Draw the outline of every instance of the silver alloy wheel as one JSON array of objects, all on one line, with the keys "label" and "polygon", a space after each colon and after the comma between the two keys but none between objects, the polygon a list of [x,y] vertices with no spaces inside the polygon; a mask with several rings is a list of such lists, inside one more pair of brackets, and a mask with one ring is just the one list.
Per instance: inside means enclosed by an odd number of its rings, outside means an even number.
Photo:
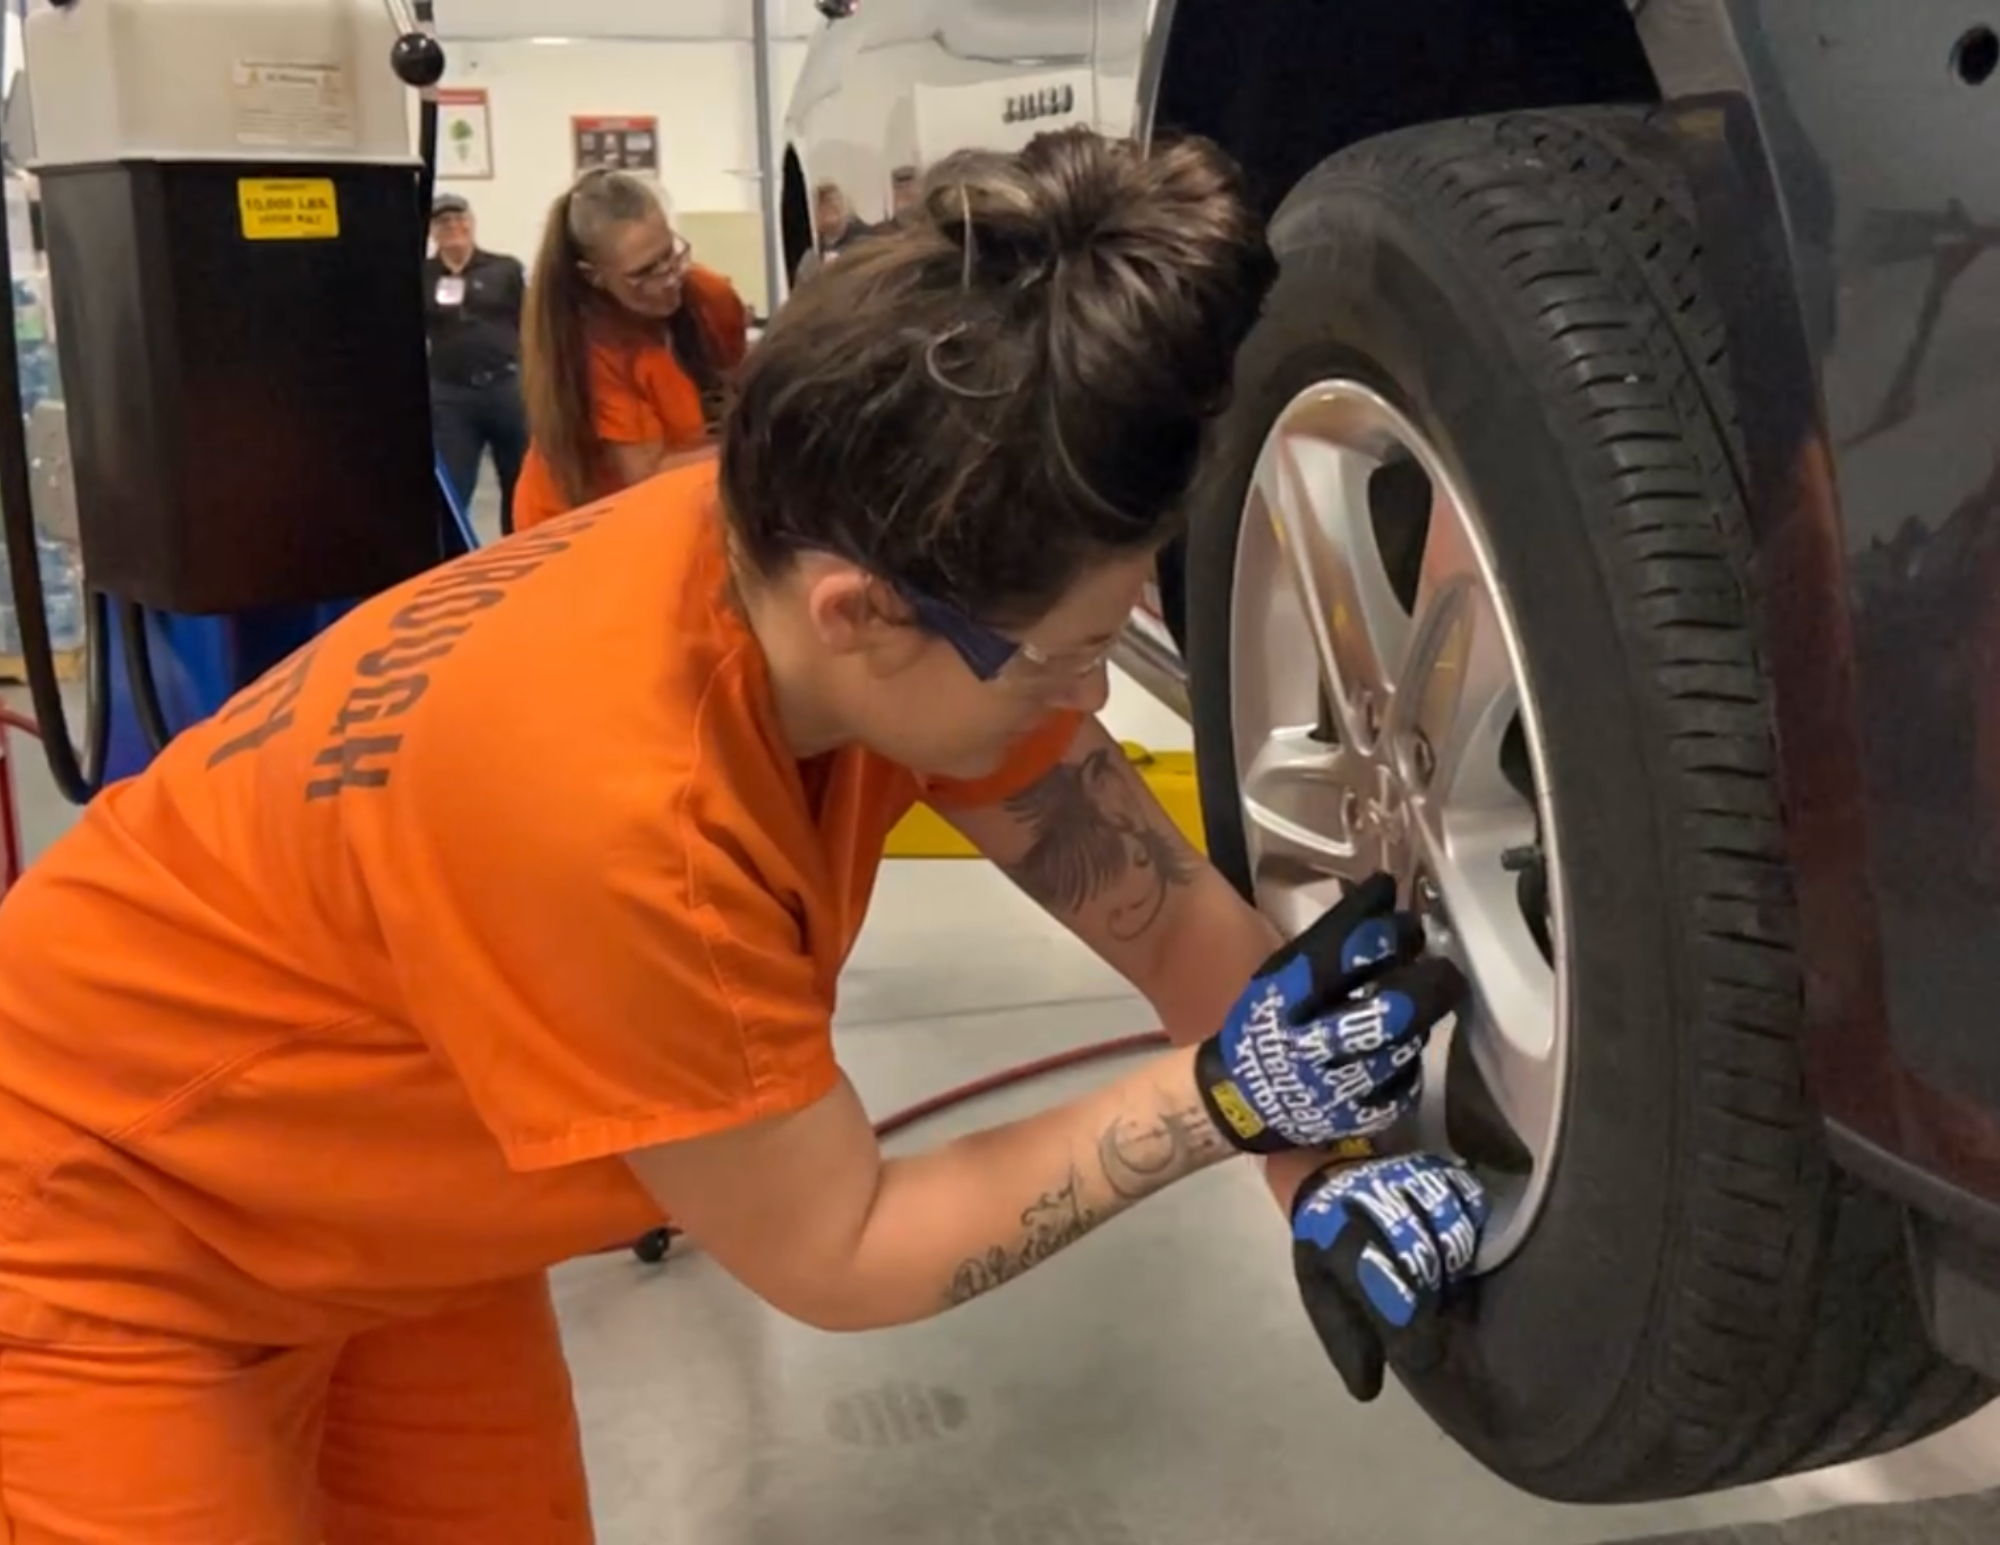
[{"label": "silver alloy wheel", "polygon": [[[1290,935],[1338,900],[1342,884],[1386,868],[1425,915],[1432,948],[1457,960],[1474,986],[1474,1000],[1430,1050],[1419,1133],[1426,1146],[1442,1146],[1464,1098],[1497,1119],[1512,1137],[1489,1156],[1471,1142],[1458,1145],[1486,1183],[1495,1206],[1478,1263],[1489,1270],[1514,1252],[1531,1228],[1555,1160],[1563,1113],[1568,1022],[1564,913],[1536,715],[1511,617],[1473,506],[1435,449],[1405,415],[1369,387],[1337,379],[1309,387],[1281,412],[1260,454],[1238,537],[1230,658],[1235,763],[1258,902]],[[1418,508],[1382,513],[1379,492],[1390,469],[1420,491]],[[1534,927],[1519,872],[1530,863],[1546,876],[1546,905]]]}]

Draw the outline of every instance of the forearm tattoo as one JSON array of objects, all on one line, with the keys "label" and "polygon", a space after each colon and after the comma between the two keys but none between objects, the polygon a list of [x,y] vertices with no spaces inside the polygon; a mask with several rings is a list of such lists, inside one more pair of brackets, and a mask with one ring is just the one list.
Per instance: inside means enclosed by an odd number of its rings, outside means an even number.
[{"label": "forearm tattoo", "polygon": [[1111,936],[1122,943],[1136,940],[1159,919],[1175,889],[1191,884],[1198,872],[1198,859],[1180,835],[1150,804],[1144,785],[1120,749],[1097,749],[1079,762],[1064,762],[1005,806],[1035,834],[1026,854],[1006,870],[1023,890],[1057,915],[1078,915],[1095,906],[1103,907]]},{"label": "forearm tattoo", "polygon": [[1073,1165],[1064,1184],[1042,1196],[1021,1213],[1022,1235],[1004,1245],[995,1245],[982,1254],[968,1258],[955,1271],[945,1298],[949,1306],[963,1305],[1024,1274],[1088,1233],[1099,1222],[1097,1212],[1084,1204],[1082,1175]]},{"label": "forearm tattoo", "polygon": [[1200,1106],[1163,1113],[1151,1122],[1121,1120],[1106,1128],[1097,1142],[1097,1183],[1111,1194],[1102,1206],[1092,1206],[1085,1175],[1072,1164],[1062,1185],[1041,1196],[1020,1215],[1021,1232],[1013,1239],[963,1261],[954,1272],[945,1296],[948,1307],[965,1304],[1018,1277],[1060,1252],[1127,1206],[1153,1194],[1226,1153],[1218,1133]]},{"label": "forearm tattoo", "polygon": [[1142,1200],[1222,1154],[1224,1146],[1214,1124],[1200,1105],[1165,1113],[1154,1123],[1120,1122],[1107,1129],[1099,1140],[1099,1161],[1106,1183],[1115,1195],[1127,1202]]}]

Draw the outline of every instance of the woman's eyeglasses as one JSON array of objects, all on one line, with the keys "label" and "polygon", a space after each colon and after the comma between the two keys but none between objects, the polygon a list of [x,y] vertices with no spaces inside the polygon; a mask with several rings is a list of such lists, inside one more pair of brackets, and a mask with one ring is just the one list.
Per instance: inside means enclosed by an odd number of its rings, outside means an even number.
[{"label": "woman's eyeglasses", "polygon": [[1107,663],[1112,647],[1047,652],[1032,642],[1014,639],[976,620],[956,606],[922,594],[903,584],[892,584],[898,596],[911,608],[918,626],[951,646],[979,681],[1000,683],[1065,682],[1084,678]]},{"label": "woman's eyeglasses", "polygon": [[691,245],[685,237],[676,236],[672,248],[660,257],[638,268],[619,275],[624,282],[637,286],[648,286],[675,281],[684,277],[691,263]]},{"label": "woman's eyeglasses", "polygon": [[[979,682],[1023,687],[1064,686],[1086,677],[1107,664],[1115,645],[1050,652],[1031,642],[1011,637],[974,618],[957,604],[934,597],[906,583],[876,574],[910,610],[916,627],[951,646]],[[869,573],[877,572],[847,552],[821,544],[805,544],[808,548],[849,562]]]}]

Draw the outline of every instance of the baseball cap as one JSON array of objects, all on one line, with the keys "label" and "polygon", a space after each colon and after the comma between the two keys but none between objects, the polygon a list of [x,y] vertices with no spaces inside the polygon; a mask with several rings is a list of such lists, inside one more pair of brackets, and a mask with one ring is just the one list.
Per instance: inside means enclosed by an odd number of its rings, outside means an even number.
[{"label": "baseball cap", "polygon": [[444,192],[435,196],[431,213],[432,220],[451,215],[465,214],[470,212],[470,205],[464,197],[456,193]]}]

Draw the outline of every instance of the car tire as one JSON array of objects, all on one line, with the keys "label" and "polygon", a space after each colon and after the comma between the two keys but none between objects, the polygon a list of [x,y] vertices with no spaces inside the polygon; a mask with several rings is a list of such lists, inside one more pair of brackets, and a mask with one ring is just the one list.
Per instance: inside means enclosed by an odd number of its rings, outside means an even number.
[{"label": "car tire", "polygon": [[1913,1441],[1974,1411],[1994,1393],[1982,1378],[1941,1360],[1926,1339],[1897,1208],[1835,1171],[1805,1085],[1801,982],[1768,687],[1755,637],[1756,565],[1742,503],[1739,444],[1721,320],[1704,288],[1690,203],[1668,135],[1644,110],[1590,109],[1429,125],[1362,143],[1322,164],[1289,195],[1271,226],[1282,275],[1239,364],[1237,389],[1191,518],[1187,560],[1189,671],[1210,854],[1251,893],[1231,696],[1232,585],[1249,485],[1273,423],[1299,392],[1334,378],[1369,387],[1421,428],[1470,494],[1517,627],[1521,668],[1539,706],[1543,781],[1566,900],[1569,1036],[1561,1138],[1532,1231],[1511,1258],[1451,1303],[1447,1358],[1402,1382],[1449,1435],[1505,1480],[1548,1499],[1613,1503],[1703,1492],[1869,1455]]}]

